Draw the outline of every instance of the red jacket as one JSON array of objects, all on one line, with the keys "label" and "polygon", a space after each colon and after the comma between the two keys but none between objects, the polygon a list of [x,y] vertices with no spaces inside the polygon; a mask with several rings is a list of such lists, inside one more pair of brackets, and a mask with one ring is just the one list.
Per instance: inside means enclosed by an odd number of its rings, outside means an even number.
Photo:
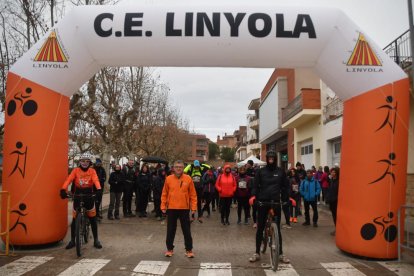
[{"label": "red jacket", "polygon": [[215,186],[217,191],[218,191],[220,197],[233,197],[234,194],[237,186],[235,177],[230,173],[228,174],[225,173],[226,168],[231,168],[227,164],[224,168],[224,169],[222,174],[218,176]]}]

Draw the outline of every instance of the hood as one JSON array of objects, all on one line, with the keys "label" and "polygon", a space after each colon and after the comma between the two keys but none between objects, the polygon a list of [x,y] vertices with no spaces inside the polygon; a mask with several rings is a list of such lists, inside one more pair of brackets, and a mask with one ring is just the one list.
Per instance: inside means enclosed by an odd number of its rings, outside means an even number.
[{"label": "hood", "polygon": [[230,174],[231,172],[231,166],[229,165],[225,165],[223,168],[223,173],[225,173],[226,169],[229,168],[230,170]]}]

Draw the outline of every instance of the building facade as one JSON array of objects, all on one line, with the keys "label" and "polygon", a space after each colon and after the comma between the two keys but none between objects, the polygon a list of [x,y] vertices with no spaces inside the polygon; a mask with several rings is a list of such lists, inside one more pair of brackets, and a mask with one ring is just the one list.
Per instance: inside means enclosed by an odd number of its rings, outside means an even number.
[{"label": "building facade", "polygon": [[209,150],[208,145],[209,139],[203,134],[196,134],[188,133],[186,136],[186,150],[189,154],[186,161],[191,162],[195,160],[204,161],[208,161],[209,159]]},{"label": "building facade", "polygon": [[260,98],[256,98],[251,101],[248,107],[249,110],[255,112],[252,114],[247,114],[247,122],[246,137],[247,141],[246,150],[246,156],[254,156],[260,158],[261,152],[261,146],[259,142],[259,130],[260,120],[259,116]]}]

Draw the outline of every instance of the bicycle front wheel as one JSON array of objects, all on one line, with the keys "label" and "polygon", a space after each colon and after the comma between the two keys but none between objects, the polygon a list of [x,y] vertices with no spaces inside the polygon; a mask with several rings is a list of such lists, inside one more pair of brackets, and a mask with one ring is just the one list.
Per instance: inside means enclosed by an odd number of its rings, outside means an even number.
[{"label": "bicycle front wheel", "polygon": [[83,231],[83,236],[85,244],[88,243],[90,230],[90,223],[88,218],[83,219],[85,220]]},{"label": "bicycle front wheel", "polygon": [[272,266],[272,270],[275,271],[277,270],[279,262],[279,246],[280,248],[279,241],[279,235],[276,223],[272,223],[270,229],[269,241],[270,253],[270,259]]},{"label": "bicycle front wheel", "polygon": [[76,217],[75,240],[77,256],[79,257],[81,256],[81,252],[82,240],[83,239],[82,234],[82,217],[83,217],[81,213],[78,213]]},{"label": "bicycle front wheel", "polygon": [[263,232],[263,237],[261,247],[261,253],[265,253],[267,248],[267,246],[269,242],[269,228],[267,224],[266,225],[266,226]]}]

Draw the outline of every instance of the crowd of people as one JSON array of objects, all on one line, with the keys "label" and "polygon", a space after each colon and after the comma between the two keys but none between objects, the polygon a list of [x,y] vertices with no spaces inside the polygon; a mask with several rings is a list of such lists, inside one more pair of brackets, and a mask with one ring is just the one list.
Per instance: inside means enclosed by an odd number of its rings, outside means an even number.
[{"label": "crowd of people", "polygon": [[[297,223],[299,218],[302,214],[302,204],[304,211],[304,226],[312,225],[318,228],[318,204],[329,204],[334,223],[336,224],[336,213],[338,198],[339,174],[339,167],[322,167],[305,170],[304,165],[299,162],[293,167],[286,171],[276,166],[274,152],[268,152],[266,159],[267,165],[262,168],[257,167],[250,159],[244,166],[232,168],[228,165],[216,168],[196,160],[187,165],[178,160],[171,168],[162,163],[152,166],[144,163],[140,166],[133,160],[129,160],[124,166],[112,165],[108,183],[110,187],[110,201],[107,216],[108,220],[121,220],[120,211],[122,206],[122,215],[126,218],[138,216],[143,218],[149,216],[148,204],[151,199],[154,203],[154,209],[150,212],[155,214],[155,219],[162,220],[167,216],[167,251],[165,255],[170,257],[173,253],[173,245],[177,220],[181,222],[188,257],[193,257],[190,224],[195,221],[203,223],[205,213],[208,220],[212,212],[219,211],[222,225],[227,226],[231,224],[231,210],[233,205],[236,209],[237,224],[251,225],[257,229],[256,242],[256,253],[249,260],[253,262],[260,259],[260,245],[266,217],[268,210],[258,207],[255,203],[256,198],[261,201],[278,200],[283,203],[279,210],[275,210],[277,215],[279,233],[282,213],[286,222],[284,227],[291,228],[292,223]],[[96,193],[94,210],[97,218],[103,218],[100,209],[104,184],[106,180],[106,172],[98,158],[93,166],[91,162],[88,166],[80,164],[79,169],[90,173],[89,169],[93,168],[96,173],[86,187]],[[72,180],[75,184],[74,188],[84,189],[81,177],[76,180],[76,173],[72,172],[62,188],[61,197],[65,199],[64,192]],[[95,216],[91,214],[91,223],[97,249],[102,247],[97,237],[97,233]],[[282,237],[280,232],[280,261],[289,262],[282,252]],[[74,243],[72,238],[67,248],[72,248]],[[310,218],[310,207],[313,213],[312,222]],[[331,234],[336,235],[334,230]]]}]

